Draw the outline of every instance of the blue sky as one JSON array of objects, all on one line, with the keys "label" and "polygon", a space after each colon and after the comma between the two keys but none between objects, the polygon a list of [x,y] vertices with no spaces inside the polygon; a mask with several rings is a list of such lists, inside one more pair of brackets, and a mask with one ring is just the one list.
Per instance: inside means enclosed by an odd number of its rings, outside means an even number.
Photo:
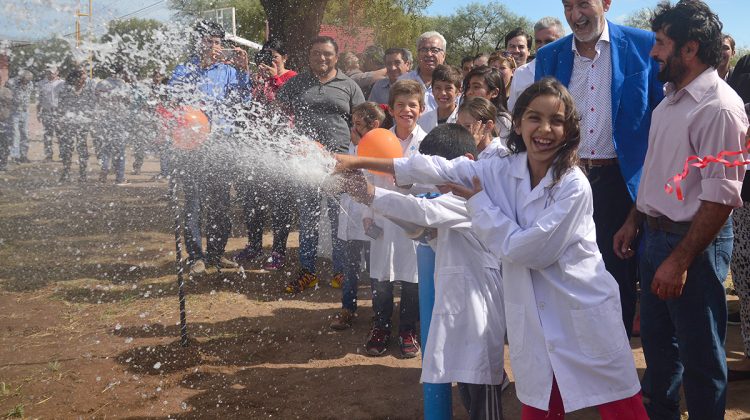
[{"label": "blue sky", "polygon": [[[74,31],[75,19],[74,15],[79,0],[6,0],[0,8],[0,38],[9,37],[16,39],[38,39],[48,37],[52,34],[68,34]],[[152,18],[164,21],[169,20],[168,0],[94,0],[94,16],[93,25],[98,36],[106,30],[106,22],[114,18],[126,15],[143,18]],[[726,32],[734,36],[739,46],[750,47],[750,32],[747,28],[747,18],[750,14],[750,0],[707,0],[708,5],[720,16]],[[564,22],[561,0],[516,0],[514,1],[502,1],[510,11],[535,21],[542,17],[551,15],[559,18]],[[654,7],[658,0],[614,0],[607,18],[618,22],[631,13],[644,7]],[[430,15],[449,14],[473,1],[469,0],[433,0],[432,4],[425,12]],[[80,0],[85,6],[89,3],[85,0]]]},{"label": "blue sky", "polygon": [[[747,26],[750,15],[750,1],[744,0],[707,0],[706,2],[719,17],[724,25],[724,32],[732,35],[737,42],[738,46],[750,47],[750,31]],[[562,0],[516,0],[514,1],[501,1],[510,11],[518,15],[525,16],[533,22],[545,16],[555,16],[565,23],[562,4]],[[645,7],[653,8],[659,2],[655,0],[612,0],[612,5],[607,15],[608,19],[618,22],[633,12]],[[432,4],[427,10],[427,14],[434,15],[447,15],[459,8],[475,1],[469,0],[433,0]],[[566,23],[566,29],[569,34],[569,28]],[[672,0],[673,4],[677,0]],[[481,1],[477,3],[486,3]]]}]

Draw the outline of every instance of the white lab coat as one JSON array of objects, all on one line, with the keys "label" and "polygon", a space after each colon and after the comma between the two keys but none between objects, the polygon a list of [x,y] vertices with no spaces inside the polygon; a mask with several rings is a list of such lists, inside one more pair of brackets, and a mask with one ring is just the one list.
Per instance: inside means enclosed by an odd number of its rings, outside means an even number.
[{"label": "white lab coat", "polygon": [[486,159],[490,158],[495,157],[505,156],[509,154],[509,150],[506,146],[506,142],[499,137],[495,137],[477,156],[477,160]]},{"label": "white lab coat", "polygon": [[[339,198],[340,211],[339,212],[337,238],[347,241],[352,240],[369,240],[370,238],[365,235],[362,219],[367,212],[367,206],[354,201],[348,194],[344,193]],[[357,146],[350,142],[348,154],[356,156]]]},{"label": "white lab coat", "polygon": [[499,262],[480,241],[472,229],[465,199],[451,194],[445,194],[433,199],[419,198],[377,188],[371,208],[377,213],[422,226],[436,228],[435,303],[431,318],[430,330],[424,350],[421,381],[431,383],[449,383],[456,382],[499,385],[503,379],[505,320],[502,298],[502,284]]},{"label": "white lab coat", "polygon": [[[434,109],[426,112],[419,118],[419,125],[424,131],[428,133],[434,128],[438,126],[438,109]],[[456,123],[457,119],[458,109],[457,105],[449,116],[446,121],[446,123]]]},{"label": "white lab coat", "polygon": [[[379,214],[374,214],[371,210],[363,216],[373,218],[375,224],[383,229],[383,235],[379,238],[370,240],[370,277],[382,281],[405,281],[411,283],[418,283],[416,251],[416,242],[406,236],[403,229]],[[427,192],[426,187],[422,185],[415,185],[410,188],[400,188],[396,186],[391,175],[373,174],[372,182],[374,186],[407,194],[414,193]],[[418,124],[407,139],[401,142],[403,156],[410,157],[418,154],[419,145],[426,135]],[[395,126],[390,130],[395,133]]]},{"label": "white lab coat", "polygon": [[516,378],[517,397],[525,404],[543,410],[547,409],[554,374],[558,384],[566,412],[631,397],[641,390],[632,354],[622,321],[618,285],[606,270],[596,243],[592,199],[590,185],[579,168],[571,169],[553,188],[551,169],[535,189],[531,189],[526,153],[516,155],[473,162],[464,158],[448,161],[438,157],[418,156],[410,160],[398,159],[395,163],[397,179],[401,182],[452,182],[470,186],[475,175],[482,181],[483,190],[467,202],[474,231],[490,250],[502,260],[503,285],[511,365]]}]

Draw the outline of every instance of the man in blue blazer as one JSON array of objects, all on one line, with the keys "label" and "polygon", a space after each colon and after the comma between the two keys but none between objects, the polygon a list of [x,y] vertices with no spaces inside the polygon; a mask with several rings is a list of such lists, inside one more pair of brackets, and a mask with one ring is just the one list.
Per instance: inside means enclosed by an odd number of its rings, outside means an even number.
[{"label": "man in blue blazer", "polygon": [[625,220],[635,198],[646,153],[652,111],[663,98],[663,84],[657,80],[658,64],[648,55],[656,39],[652,32],[614,24],[606,20],[604,15],[611,5],[611,0],[563,0],[565,15],[573,33],[538,50],[535,79],[552,76],[568,87],[575,100],[581,119],[581,144],[579,150],[580,164],[586,173],[592,186],[597,242],[607,269],[616,279],[620,287],[623,317],[627,334],[631,336],[637,298],[636,289],[636,268],[634,260],[621,260],[613,253],[613,237]]}]

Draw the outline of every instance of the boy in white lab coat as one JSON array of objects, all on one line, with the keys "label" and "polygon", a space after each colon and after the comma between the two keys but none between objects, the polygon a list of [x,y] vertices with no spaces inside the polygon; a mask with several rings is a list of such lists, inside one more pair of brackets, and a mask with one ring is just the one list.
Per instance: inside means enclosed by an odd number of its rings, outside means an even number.
[{"label": "boy in white lab coat", "polygon": [[[376,213],[401,223],[405,222],[437,230],[437,237],[429,242],[436,251],[435,284],[435,304],[432,314],[430,333],[423,354],[422,381],[430,383],[459,383],[459,391],[471,418],[494,419],[502,418],[501,399],[501,386],[503,379],[503,353],[505,326],[502,285],[499,260],[481,243],[474,232],[464,198],[448,193],[433,199],[420,198],[376,187],[366,182],[362,175],[352,174],[347,181],[347,188],[354,199],[370,205]],[[451,159],[464,155],[473,160],[477,152],[473,136],[468,130],[456,124],[446,124],[434,128],[421,143],[419,152],[424,155],[436,155]]]},{"label": "boy in white lab coat", "polygon": [[[363,250],[370,245],[366,236],[362,220],[364,215],[369,213],[366,206],[351,199],[348,194],[341,194],[339,204],[342,209],[339,213],[337,237],[344,242],[345,273],[335,275],[331,284],[335,288],[342,288],[342,308],[331,323],[330,327],[335,330],[345,330],[351,327],[357,310],[357,291],[359,279],[361,273],[360,264]],[[385,118],[385,114],[378,104],[371,102],[365,102],[354,107],[352,111],[352,120],[351,139],[348,154],[356,155],[359,141],[367,132],[380,127]]]},{"label": "boy in white lab coat", "polygon": [[[401,357],[412,358],[419,354],[419,347],[416,335],[416,326],[419,314],[418,297],[416,243],[405,235],[402,229],[380,215],[373,214],[362,221],[370,239],[370,273],[373,298],[374,323],[366,342],[365,347],[367,355],[378,356],[385,354],[391,334],[391,319],[394,303],[393,284],[397,281],[401,281],[400,323],[398,328],[400,353]],[[403,157],[410,157],[418,154],[419,145],[426,134],[417,123],[424,109],[424,91],[420,83],[413,80],[399,80],[392,85],[389,95],[389,111],[395,123],[391,130],[401,142]],[[404,193],[419,193],[429,191],[421,186],[411,186],[404,188],[397,186],[392,175],[380,174],[373,174],[373,184],[379,187]]]}]

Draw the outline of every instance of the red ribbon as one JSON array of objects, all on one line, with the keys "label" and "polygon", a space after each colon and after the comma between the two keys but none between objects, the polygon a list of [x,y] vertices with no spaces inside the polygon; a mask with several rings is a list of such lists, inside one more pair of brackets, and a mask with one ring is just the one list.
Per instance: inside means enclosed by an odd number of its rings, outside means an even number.
[{"label": "red ribbon", "polygon": [[668,195],[674,191],[678,200],[683,202],[684,196],[680,182],[688,176],[690,166],[702,169],[706,167],[711,163],[720,163],[729,168],[747,165],[750,164],[750,160],[735,160],[731,162],[724,158],[745,154],[750,152],[750,136],[746,136],[746,140],[745,149],[738,151],[722,151],[716,156],[709,155],[702,158],[695,155],[690,156],[686,159],[682,173],[673,176],[665,185],[665,190]]}]

